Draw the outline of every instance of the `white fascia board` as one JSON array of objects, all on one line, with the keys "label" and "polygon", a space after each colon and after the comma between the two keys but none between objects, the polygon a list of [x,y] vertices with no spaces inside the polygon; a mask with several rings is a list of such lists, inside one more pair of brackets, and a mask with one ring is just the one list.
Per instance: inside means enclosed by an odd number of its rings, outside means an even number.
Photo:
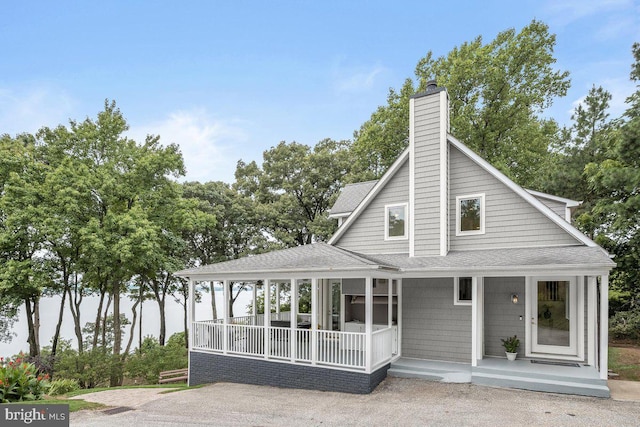
[{"label": "white fascia board", "polygon": [[527,189],[523,189],[536,197],[539,197],[565,204],[568,208],[580,206],[583,202],[565,198],[533,190]]},{"label": "white fascia board", "polygon": [[415,98],[410,98],[409,138],[409,220],[409,256],[412,257],[415,255]]},{"label": "white fascia board", "polygon": [[380,180],[376,184],[343,224],[336,232],[326,244],[333,245],[339,239],[350,226],[360,215],[369,204],[381,190],[390,180],[404,163],[409,156],[409,147],[403,151],[403,152],[390,167]]},{"label": "white fascia board", "polygon": [[563,218],[559,216],[534,196],[515,183],[489,163],[452,136],[450,134],[448,138],[450,143],[481,167],[491,174],[530,204],[546,216],[557,225],[579,241],[588,246],[597,248],[597,244],[569,223]]},{"label": "white fascia board", "polygon": [[344,213],[329,214],[328,217],[329,218],[342,218],[347,217],[353,212],[342,212]]}]

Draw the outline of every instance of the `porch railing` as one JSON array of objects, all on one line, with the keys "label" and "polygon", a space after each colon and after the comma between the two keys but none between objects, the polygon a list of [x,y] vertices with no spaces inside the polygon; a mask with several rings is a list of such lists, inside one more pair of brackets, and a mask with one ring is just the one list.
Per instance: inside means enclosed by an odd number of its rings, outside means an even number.
[{"label": "porch railing", "polygon": [[[265,327],[260,325],[244,324],[244,320],[226,325],[227,337],[225,349],[225,325],[217,321],[198,321],[193,323],[191,333],[191,349],[236,354],[251,357],[285,360],[295,363],[314,364],[361,370],[366,369],[366,333],[319,330],[315,331],[315,341],[313,340],[314,332],[308,329],[295,329],[284,327]],[[372,333],[372,370],[390,361],[392,357],[398,350],[394,348],[396,337],[396,328],[386,328]]]}]

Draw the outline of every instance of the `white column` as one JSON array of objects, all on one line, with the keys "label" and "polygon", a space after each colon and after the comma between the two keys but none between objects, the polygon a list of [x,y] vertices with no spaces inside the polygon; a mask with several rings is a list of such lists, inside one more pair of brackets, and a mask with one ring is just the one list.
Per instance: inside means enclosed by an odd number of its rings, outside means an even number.
[{"label": "white column", "polygon": [[588,276],[587,279],[587,364],[591,366],[596,366],[596,358],[595,360],[597,342],[596,337],[596,326],[597,320],[596,316],[597,310],[597,281],[595,276]]},{"label": "white column", "polygon": [[191,278],[188,281],[188,328],[190,337],[188,341],[189,341],[189,350],[191,350],[193,345],[194,334],[194,330],[193,323],[195,319],[195,289],[194,282]]},{"label": "white column", "polygon": [[389,328],[393,326],[393,281],[392,279],[388,279],[388,326]]},{"label": "white column", "polygon": [[227,353],[229,349],[229,326],[228,328],[229,320],[229,303],[230,297],[229,286],[233,283],[230,281],[225,279],[222,283],[223,283],[223,302],[222,306],[223,322],[223,353]]},{"label": "white column", "polygon": [[398,279],[397,282],[397,355],[399,358],[402,354],[402,329],[403,325],[402,308],[402,291],[403,283],[402,279]]},{"label": "white column", "polygon": [[[475,275],[472,278],[472,314],[471,312],[472,322],[471,326],[472,330],[471,333],[472,337],[471,352],[471,363],[472,367],[477,366],[477,361],[478,357],[477,353],[478,341],[478,327],[477,323],[478,311],[478,279]],[[456,280],[455,278],[452,280]]]},{"label": "white column", "polygon": [[600,363],[599,367],[600,371],[600,379],[607,380],[608,378],[608,286],[609,278],[608,274],[601,275],[600,298]]},{"label": "white column", "polygon": [[257,306],[257,281],[256,281],[253,286],[252,293],[252,309],[253,319],[252,323],[253,325],[257,325],[258,324],[257,319],[258,319]]},{"label": "white column", "polygon": [[292,330],[290,343],[291,345],[291,349],[290,354],[292,363],[293,361],[294,363],[297,355],[297,331],[296,333],[297,325],[298,301],[298,286],[297,279],[291,279],[290,283],[291,295],[291,307],[290,312],[291,326]]},{"label": "white column", "polygon": [[270,317],[271,311],[271,305],[270,301],[271,297],[270,282],[268,278],[263,281],[264,293],[264,353],[264,357],[268,359],[270,351],[270,331],[271,321]]},{"label": "white column", "polygon": [[318,290],[318,279],[314,278],[311,281],[311,348],[311,354],[312,364],[316,365],[317,361],[317,341],[318,333],[317,329],[318,321],[318,300],[317,296]]},{"label": "white column", "polygon": [[371,373],[372,365],[372,358],[373,354],[372,347],[373,341],[372,343],[373,305],[373,280],[370,276],[365,279],[365,373]]},{"label": "white column", "polygon": [[[276,285],[276,305],[275,310],[276,308],[276,313],[280,314],[280,282],[277,282]],[[277,319],[280,320],[280,317],[278,316],[277,315]]]}]

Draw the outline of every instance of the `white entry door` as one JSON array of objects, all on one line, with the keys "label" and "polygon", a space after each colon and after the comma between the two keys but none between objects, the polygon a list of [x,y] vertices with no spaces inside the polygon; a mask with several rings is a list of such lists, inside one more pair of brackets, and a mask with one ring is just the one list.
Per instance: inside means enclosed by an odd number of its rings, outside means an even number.
[{"label": "white entry door", "polygon": [[556,355],[577,356],[578,332],[578,312],[577,308],[578,294],[575,277],[533,277],[531,284],[530,300],[531,304],[531,352],[543,355]]}]

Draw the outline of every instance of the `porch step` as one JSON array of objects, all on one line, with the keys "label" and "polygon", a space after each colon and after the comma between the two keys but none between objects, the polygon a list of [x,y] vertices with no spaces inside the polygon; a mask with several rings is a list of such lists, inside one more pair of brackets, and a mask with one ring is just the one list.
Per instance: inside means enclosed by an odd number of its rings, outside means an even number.
[{"label": "porch step", "polygon": [[[598,385],[607,386],[607,380],[601,380],[597,377],[597,373],[592,373],[593,368],[584,366],[567,368],[567,366],[557,370],[549,368],[556,368],[545,366],[546,369],[534,369],[536,368],[526,369],[528,365],[523,365],[523,369],[504,367],[492,367],[478,366],[472,368],[472,376],[490,377],[496,375],[500,375],[520,379],[547,381],[554,381],[593,385]],[[570,370],[571,375],[567,374],[567,370]],[[536,366],[531,364],[531,367]]]},{"label": "porch step", "polygon": [[471,373],[469,365],[453,363],[401,358],[392,364],[387,374],[394,377],[410,378],[414,378],[451,383],[467,383],[471,382]]},{"label": "porch step", "polygon": [[563,379],[553,379],[525,376],[511,373],[503,374],[499,374],[495,372],[478,372],[474,370],[472,377],[472,383],[481,385],[501,387],[547,392],[588,396],[607,398],[611,396],[605,381],[601,384],[599,380],[590,380],[571,378],[571,380]]}]

